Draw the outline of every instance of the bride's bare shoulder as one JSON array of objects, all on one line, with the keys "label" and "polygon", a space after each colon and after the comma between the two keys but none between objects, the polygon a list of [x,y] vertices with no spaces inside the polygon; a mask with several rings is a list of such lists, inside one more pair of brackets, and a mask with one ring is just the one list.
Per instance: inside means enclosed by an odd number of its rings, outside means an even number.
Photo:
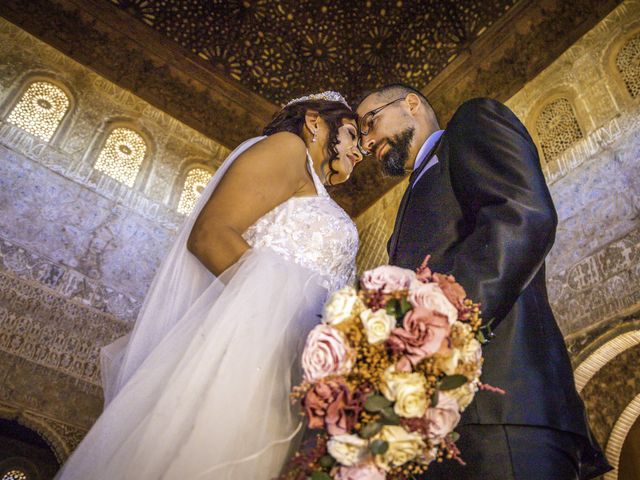
[{"label": "bride's bare shoulder", "polygon": [[293,158],[306,158],[306,146],[302,138],[295,134],[290,132],[283,131],[270,135],[263,140],[255,144],[254,147],[263,150],[263,153],[267,153],[275,155],[281,158],[286,157],[289,161]]},{"label": "bride's bare shoulder", "polygon": [[256,143],[242,154],[233,165],[231,171],[240,172],[248,168],[253,176],[259,170],[269,171],[298,182],[306,176],[306,145],[300,137],[290,132],[277,132]]}]

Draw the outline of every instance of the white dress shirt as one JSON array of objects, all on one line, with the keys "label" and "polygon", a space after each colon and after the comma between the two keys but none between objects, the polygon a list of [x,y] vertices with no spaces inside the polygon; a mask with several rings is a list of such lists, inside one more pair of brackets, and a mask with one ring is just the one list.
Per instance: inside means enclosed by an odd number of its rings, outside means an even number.
[{"label": "white dress shirt", "polygon": [[[424,143],[417,154],[414,166],[414,170],[417,170],[421,165],[425,158],[429,152],[440,138],[444,132],[444,130],[438,130],[431,134]],[[437,155],[434,155],[412,184],[412,188],[419,180],[425,172],[438,163]]]}]

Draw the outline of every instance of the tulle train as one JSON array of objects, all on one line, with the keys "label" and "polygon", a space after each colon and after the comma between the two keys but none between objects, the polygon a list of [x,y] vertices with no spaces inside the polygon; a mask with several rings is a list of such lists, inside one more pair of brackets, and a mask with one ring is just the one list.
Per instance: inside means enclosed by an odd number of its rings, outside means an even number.
[{"label": "tulle train", "polygon": [[[96,479],[269,479],[278,475],[290,449],[295,446],[300,428],[300,418],[291,406],[288,397],[291,384],[299,380],[298,360],[308,331],[316,324],[327,291],[320,286],[320,276],[266,249],[251,250],[235,265],[220,276],[206,289],[153,350],[112,400],[56,478],[85,480]],[[113,362],[110,368],[116,371],[127,339],[106,348]]]}]

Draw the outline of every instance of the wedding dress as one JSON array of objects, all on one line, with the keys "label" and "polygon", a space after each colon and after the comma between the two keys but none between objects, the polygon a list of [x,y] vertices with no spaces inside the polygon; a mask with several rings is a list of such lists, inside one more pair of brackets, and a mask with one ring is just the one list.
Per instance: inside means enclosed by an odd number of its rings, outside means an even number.
[{"label": "wedding dress", "polygon": [[308,160],[308,165],[318,196],[290,198],[262,217],[242,235],[252,248],[233,266],[216,278],[187,251],[186,242],[198,214],[230,165],[240,154],[263,137],[258,137],[241,144],[229,157],[208,184],[153,281],[132,333],[102,349],[101,362],[106,405],[102,414],[55,478],[84,480],[173,479],[213,479],[256,480],[276,477],[299,436],[302,424],[288,397],[292,383],[300,380],[299,359],[307,333],[316,323],[328,293],[354,280],[358,235],[352,220],[329,196]]}]

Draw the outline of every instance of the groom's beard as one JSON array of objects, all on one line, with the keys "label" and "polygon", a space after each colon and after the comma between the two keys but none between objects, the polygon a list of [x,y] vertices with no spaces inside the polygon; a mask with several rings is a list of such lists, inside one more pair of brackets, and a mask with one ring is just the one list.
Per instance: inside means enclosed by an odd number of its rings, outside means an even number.
[{"label": "groom's beard", "polygon": [[395,177],[403,177],[406,173],[405,166],[408,160],[410,147],[414,136],[415,130],[412,126],[405,130],[394,137],[387,140],[389,147],[386,153],[382,156],[381,160],[383,175]]}]

